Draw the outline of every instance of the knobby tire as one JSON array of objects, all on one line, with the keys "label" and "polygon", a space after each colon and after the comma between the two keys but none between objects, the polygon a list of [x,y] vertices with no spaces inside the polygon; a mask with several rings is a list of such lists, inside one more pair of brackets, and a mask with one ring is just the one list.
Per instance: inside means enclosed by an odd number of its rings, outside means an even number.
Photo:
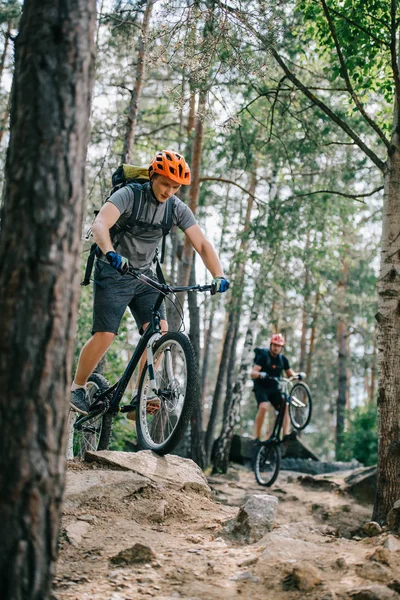
[{"label": "knobby tire", "polygon": [[[294,428],[298,431],[302,431],[309,423],[311,419],[312,413],[312,400],[310,391],[307,385],[303,382],[297,382],[293,387],[290,393],[290,398],[296,395],[296,391],[299,391],[301,395],[300,399],[307,398],[307,407],[303,409],[303,408],[294,406],[292,403],[289,403],[289,414],[291,423]],[[300,424],[298,417],[302,416],[302,421]]]},{"label": "knobby tire", "polygon": [[279,445],[275,442],[268,442],[265,444],[261,445],[257,452],[255,462],[254,469],[257,482],[260,486],[271,487],[277,478],[280,470],[281,457]]},{"label": "knobby tire", "polygon": [[[109,446],[112,432],[113,420],[113,415],[109,413],[97,415],[90,419],[82,421],[82,430],[74,431],[74,440],[73,445],[74,451],[74,455],[84,459],[86,451],[107,450]],[[92,404],[98,394],[106,391],[111,386],[104,376],[98,373],[92,373],[88,379],[89,399]],[[91,430],[93,431],[92,435],[84,433]],[[77,419],[81,418],[78,415]]]},{"label": "knobby tire", "polygon": [[[196,356],[192,344],[187,336],[179,332],[169,332],[161,337],[153,346],[154,361],[158,394],[151,391],[147,362],[142,372],[138,392],[138,404],[136,412],[136,424],[138,445],[142,449],[149,449],[161,455],[169,454],[182,439],[188,425],[197,396],[198,384],[198,376]],[[149,414],[147,406],[160,406],[153,414]],[[172,365],[172,371],[167,367]]]}]

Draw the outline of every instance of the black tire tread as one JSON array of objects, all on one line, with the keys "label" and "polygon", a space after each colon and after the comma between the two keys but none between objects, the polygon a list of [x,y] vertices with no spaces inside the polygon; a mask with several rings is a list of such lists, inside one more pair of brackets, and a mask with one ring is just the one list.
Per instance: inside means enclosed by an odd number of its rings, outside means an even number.
[{"label": "black tire tread", "polygon": [[[109,413],[105,413],[102,418],[102,429],[98,445],[97,450],[108,450],[110,442],[112,433],[113,421],[113,415]],[[88,379],[88,381],[91,381],[97,384],[101,393],[105,391],[111,386],[108,381],[101,373],[93,372]]]},{"label": "black tire tread", "polygon": [[309,402],[309,410],[307,419],[304,424],[300,427],[294,423],[292,416],[292,406],[293,405],[289,404],[289,415],[292,426],[298,431],[301,431],[305,429],[309,423],[311,419],[312,413],[312,399],[310,390],[307,384],[301,381],[295,383],[290,393],[291,397],[296,387],[300,387],[305,389],[307,393]]},{"label": "black tire tread", "polygon": [[258,450],[256,456],[254,468],[256,479],[258,484],[265,487],[269,487],[273,485],[277,478],[279,474],[281,461],[281,455],[279,445],[280,444],[272,442],[271,445],[275,453],[276,459],[276,467],[274,472],[271,478],[267,482],[262,480],[259,475],[257,468],[257,465],[259,460],[259,456],[264,447],[262,444]]}]

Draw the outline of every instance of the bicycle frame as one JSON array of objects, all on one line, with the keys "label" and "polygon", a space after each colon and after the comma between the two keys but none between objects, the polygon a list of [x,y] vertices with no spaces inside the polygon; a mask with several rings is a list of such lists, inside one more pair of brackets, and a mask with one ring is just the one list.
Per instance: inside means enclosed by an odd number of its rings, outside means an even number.
[{"label": "bicycle frame", "polygon": [[[172,287],[152,279],[133,268],[129,268],[128,274],[159,290],[159,294],[155,303],[152,309],[152,315],[150,324],[141,336],[133,354],[123,374],[119,380],[105,391],[98,395],[90,410],[88,415],[83,415],[76,420],[75,427],[77,427],[97,414],[104,412],[109,412],[114,415],[118,413],[120,409],[119,405],[131,378],[144,352],[147,347],[147,367],[149,372],[151,388],[157,393],[153,360],[153,354],[152,347],[155,342],[162,337],[161,326],[161,318],[159,310],[164,299],[169,293],[188,291],[211,291],[212,285],[178,286]],[[100,408],[96,412],[96,406]]]},{"label": "bicycle frame", "polygon": [[287,392],[288,384],[299,379],[296,377],[284,378],[268,377],[278,383],[279,390],[281,394],[283,400],[279,409],[278,414],[275,420],[274,427],[272,433],[266,442],[274,441],[280,443],[281,443],[280,437],[280,433],[282,429],[286,408],[289,404],[289,395]]}]

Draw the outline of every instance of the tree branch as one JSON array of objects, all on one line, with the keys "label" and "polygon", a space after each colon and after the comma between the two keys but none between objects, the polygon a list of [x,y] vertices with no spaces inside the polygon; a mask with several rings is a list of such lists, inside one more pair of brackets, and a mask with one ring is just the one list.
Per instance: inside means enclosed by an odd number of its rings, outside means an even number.
[{"label": "tree branch", "polygon": [[363,198],[369,197],[384,189],[384,186],[380,186],[368,193],[362,194],[350,194],[333,190],[318,190],[310,192],[306,192],[301,194],[295,194],[284,200],[283,202],[287,202],[295,198],[304,197],[319,194],[329,194],[338,195],[346,198],[353,199],[365,204],[363,200],[358,199]]},{"label": "tree branch", "polygon": [[256,196],[247,189],[242,186],[236,182],[235,181],[224,178],[214,177],[201,177],[199,182],[210,181],[216,181],[225,183],[233,185],[237,187],[254,199],[256,201],[264,204],[267,203]]},{"label": "tree branch", "polygon": [[337,54],[342,70],[343,76],[345,80],[347,89],[356,106],[363,117],[370,126],[383,141],[388,149],[390,145],[389,141],[386,137],[383,132],[374,120],[367,113],[354,90],[354,89],[350,80],[348,69],[341,50],[335,27],[332,20],[326,0],[321,0],[322,7],[335,45]]},{"label": "tree branch", "polygon": [[350,126],[339,116],[335,113],[321,100],[312,93],[294,74],[288,67],[280,55],[272,45],[268,44],[265,38],[252,26],[245,20],[245,16],[239,10],[219,1],[221,0],[216,0],[220,7],[228,11],[237,16],[246,26],[249,31],[262,43],[265,50],[269,50],[276,61],[285,73],[290,81],[319,108],[330,117],[332,121],[338,125],[358,146],[383,173],[385,169],[385,163],[367,146]]}]

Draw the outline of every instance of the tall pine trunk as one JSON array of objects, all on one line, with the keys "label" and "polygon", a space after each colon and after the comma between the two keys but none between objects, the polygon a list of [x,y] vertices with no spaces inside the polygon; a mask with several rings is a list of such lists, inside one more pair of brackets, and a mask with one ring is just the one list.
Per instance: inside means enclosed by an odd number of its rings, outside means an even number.
[{"label": "tall pine trunk", "polygon": [[16,57],[10,120],[11,132],[7,157],[5,195],[0,246],[0,387],[2,391],[0,399],[0,510],[2,517],[2,533],[0,537],[0,596],[2,600],[46,600],[50,597],[51,583],[57,552],[60,515],[65,469],[66,424],[68,409],[68,388],[70,381],[80,273],[78,268],[85,187],[85,166],[94,58],[95,0],[61,0],[55,8],[53,0],[30,0],[25,3],[16,44]]},{"label": "tall pine trunk", "polygon": [[[201,388],[197,385],[197,396],[191,419],[191,457],[202,469],[206,467],[203,429],[203,411],[201,393]],[[197,362],[197,369],[199,372],[200,342],[200,313],[197,301],[196,293],[188,294],[188,301],[190,320],[190,338],[195,351]],[[189,283],[193,286],[196,282],[196,273],[195,262],[193,259]]]},{"label": "tall pine trunk", "polygon": [[224,469],[222,465],[227,462],[226,453],[229,457],[230,445],[234,429],[230,426],[229,414],[232,410],[233,386],[231,379],[234,373],[234,366],[236,355],[236,345],[242,308],[246,261],[248,256],[248,236],[256,186],[256,170],[251,177],[250,187],[243,227],[241,234],[241,241],[237,255],[234,261],[235,265],[233,276],[232,292],[227,309],[228,317],[228,325],[216,387],[214,392],[212,408],[206,436],[206,445],[207,457],[210,458],[220,407],[223,382],[226,374],[228,374],[226,393],[224,404],[224,416],[221,434],[217,444],[216,453],[214,460],[214,471],[220,471]]},{"label": "tall pine trunk", "polygon": [[349,335],[346,311],[346,298],[348,282],[349,266],[349,261],[345,257],[343,260],[343,267],[338,287],[338,319],[337,332],[338,354],[338,393],[336,411],[336,456],[337,460],[341,460],[343,439],[345,429],[346,409],[348,403],[349,385],[348,371],[349,351]]},{"label": "tall pine trunk", "polygon": [[129,163],[134,145],[138,116],[138,105],[141,98],[145,75],[145,71],[147,58],[147,41],[152,11],[155,0],[147,0],[142,23],[141,31],[139,39],[139,45],[136,72],[135,85],[132,92],[128,111],[128,115],[121,162],[124,163]]}]

